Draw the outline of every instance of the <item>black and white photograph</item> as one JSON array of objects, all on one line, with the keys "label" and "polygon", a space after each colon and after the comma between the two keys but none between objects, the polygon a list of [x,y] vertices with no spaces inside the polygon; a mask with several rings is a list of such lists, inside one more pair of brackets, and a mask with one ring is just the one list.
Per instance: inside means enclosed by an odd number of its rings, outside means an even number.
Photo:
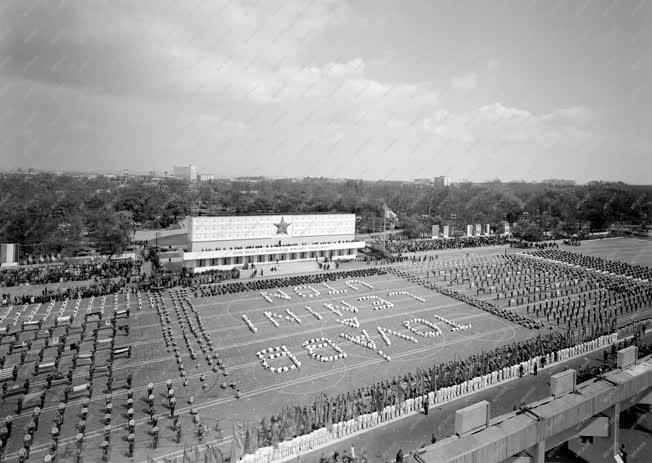
[{"label": "black and white photograph", "polygon": [[0,0],[0,463],[651,463],[652,457],[652,1],[641,0]]}]

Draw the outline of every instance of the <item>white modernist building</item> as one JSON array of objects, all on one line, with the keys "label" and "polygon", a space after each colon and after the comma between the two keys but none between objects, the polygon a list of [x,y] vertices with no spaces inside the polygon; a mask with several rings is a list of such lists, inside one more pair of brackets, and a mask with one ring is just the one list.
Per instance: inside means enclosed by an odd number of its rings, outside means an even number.
[{"label": "white modernist building", "polygon": [[281,214],[277,215],[244,215],[240,216],[188,217],[188,248],[183,254],[184,266],[196,272],[218,269],[228,269],[248,263],[268,263],[331,259],[332,260],[355,260],[357,250],[365,246],[365,241],[355,241],[355,214]]}]

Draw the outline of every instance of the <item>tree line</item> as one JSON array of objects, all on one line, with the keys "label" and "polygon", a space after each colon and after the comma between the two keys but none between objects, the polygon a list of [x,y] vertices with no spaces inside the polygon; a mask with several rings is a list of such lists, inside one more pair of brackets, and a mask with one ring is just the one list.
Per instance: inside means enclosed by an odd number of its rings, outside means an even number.
[{"label": "tree line", "polygon": [[650,217],[652,187],[631,185],[618,182],[592,182],[587,184],[511,182],[462,183],[441,187],[406,182],[349,180],[337,181],[323,178],[287,179],[270,179],[260,178],[237,181],[221,180],[190,185],[176,179],[162,179],[159,183],[147,178],[132,178],[127,181],[101,176],[92,177],[46,174],[0,174],[0,241],[21,243],[25,252],[70,253],[88,246],[111,254],[120,252],[132,239],[135,230],[143,228],[166,228],[186,215],[277,213],[344,212],[355,213],[357,217],[356,232],[361,233],[378,233],[389,225],[401,229],[409,237],[427,236],[433,224],[452,224],[458,234],[465,232],[465,224],[480,223],[499,228],[503,221],[517,224],[516,230],[522,229],[532,235],[541,230],[557,232],[561,235],[570,235],[582,230],[603,230],[615,223],[647,224]]}]

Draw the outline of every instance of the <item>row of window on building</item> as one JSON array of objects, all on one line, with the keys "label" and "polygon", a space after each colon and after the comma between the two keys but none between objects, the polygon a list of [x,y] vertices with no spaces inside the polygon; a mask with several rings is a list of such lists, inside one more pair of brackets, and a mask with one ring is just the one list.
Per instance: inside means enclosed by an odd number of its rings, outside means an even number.
[{"label": "row of window on building", "polygon": [[197,267],[225,266],[226,265],[237,265],[247,263],[271,263],[287,261],[313,259],[320,258],[353,255],[356,249],[341,249],[339,250],[331,250],[290,253],[267,254],[247,256],[238,256],[208,259],[197,259]]}]

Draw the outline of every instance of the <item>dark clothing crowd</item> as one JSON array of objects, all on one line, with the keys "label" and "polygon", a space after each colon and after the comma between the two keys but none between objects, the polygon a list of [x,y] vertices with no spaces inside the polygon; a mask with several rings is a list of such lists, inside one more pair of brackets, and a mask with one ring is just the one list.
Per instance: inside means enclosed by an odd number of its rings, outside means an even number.
[{"label": "dark clothing crowd", "polygon": [[559,248],[559,243],[554,241],[546,242],[540,242],[518,241],[510,241],[510,248],[522,248],[526,249],[529,248],[542,249],[555,248]]},{"label": "dark clothing crowd", "polygon": [[105,279],[112,278],[125,278],[141,274],[142,261],[128,259],[124,260],[106,260],[101,262],[77,264],[67,263],[11,268],[0,270],[0,286],[10,287],[28,284],[30,285],[47,284],[75,281],[84,281],[99,278]]},{"label": "dark clothing crowd", "polygon": [[195,297],[215,296],[225,294],[230,294],[251,291],[261,291],[283,287],[308,285],[321,283],[346,278],[359,278],[377,275],[383,275],[387,273],[387,269],[383,267],[372,267],[361,269],[321,273],[304,275],[291,275],[282,277],[270,278],[261,280],[239,281],[229,282],[217,285],[211,285],[199,286],[192,288]]},{"label": "dark clothing crowd", "polygon": [[543,258],[567,263],[606,272],[629,276],[633,278],[652,280],[652,268],[639,265],[634,265],[614,260],[609,260],[599,257],[589,256],[582,254],[559,250],[542,250],[533,252],[532,255]]},{"label": "dark clothing crowd", "polygon": [[[165,271],[157,271],[149,275],[141,273],[123,277],[108,277],[94,276],[88,283],[68,288],[45,288],[35,294],[27,294],[13,295],[9,293],[0,293],[0,305],[14,305],[36,303],[43,303],[51,301],[60,301],[68,299],[95,297],[118,293],[158,290],[175,287],[196,287],[215,283],[232,279],[239,278],[239,270],[214,270],[196,274],[191,274],[186,272],[176,273]],[[133,267],[140,270],[140,262]]]},{"label": "dark clothing crowd", "polygon": [[499,235],[492,235],[490,236],[480,236],[438,239],[405,239],[403,240],[396,238],[390,240],[385,243],[385,247],[387,251],[394,254],[401,253],[431,251],[443,250],[495,245],[502,245],[507,244],[508,237]]}]

